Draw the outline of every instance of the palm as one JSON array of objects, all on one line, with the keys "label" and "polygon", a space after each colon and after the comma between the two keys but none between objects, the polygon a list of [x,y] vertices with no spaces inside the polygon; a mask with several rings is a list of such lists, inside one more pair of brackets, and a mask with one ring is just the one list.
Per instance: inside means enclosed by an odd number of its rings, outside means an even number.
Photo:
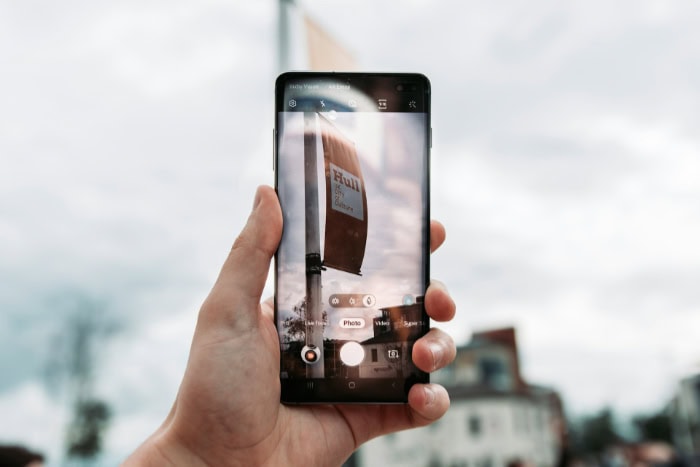
[{"label": "palm", "polygon": [[176,421],[172,427],[181,433],[178,437],[202,439],[196,445],[207,447],[197,456],[219,465],[218,459],[232,459],[244,449],[246,458],[259,460],[274,465],[287,465],[293,452],[295,465],[338,465],[354,451],[359,444],[381,433],[410,426],[416,422],[408,405],[384,406],[353,406],[333,405],[288,406],[280,404],[279,365],[279,349],[271,302],[261,304],[260,320],[254,328],[231,339],[205,341],[200,339],[197,346],[193,347],[187,373],[176,404]]}]

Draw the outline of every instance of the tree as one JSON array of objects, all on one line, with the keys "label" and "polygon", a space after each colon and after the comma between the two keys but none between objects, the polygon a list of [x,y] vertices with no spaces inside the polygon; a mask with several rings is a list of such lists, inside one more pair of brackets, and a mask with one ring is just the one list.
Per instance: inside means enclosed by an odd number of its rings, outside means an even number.
[{"label": "tree", "polygon": [[285,329],[284,340],[286,343],[303,340],[305,335],[305,313],[306,303],[304,298],[298,304],[294,306],[292,310],[295,315],[285,318],[282,323],[282,327]]},{"label": "tree", "polygon": [[101,452],[103,445],[103,437],[111,417],[111,412],[108,406],[105,402],[96,399],[80,401],[75,408],[74,418],[69,426],[66,438],[67,450],[67,454],[69,458],[73,458],[90,459],[95,457]]},{"label": "tree", "polygon": [[[306,333],[306,301],[304,297],[298,304],[293,307],[292,311],[295,315],[285,318],[282,322],[282,326],[284,329],[283,338],[285,343],[304,341]],[[322,316],[324,327],[327,323],[327,313],[324,309]]]},{"label": "tree", "polygon": [[659,412],[648,416],[643,415],[639,415],[633,418],[633,422],[640,434],[641,440],[656,441],[663,441],[672,444],[671,421],[669,415],[663,412]]},{"label": "tree", "polygon": [[619,442],[622,438],[617,432],[615,426],[613,413],[610,408],[604,408],[599,413],[585,418],[573,431],[573,443],[575,447],[574,451],[580,455],[598,455],[604,452],[606,448]]},{"label": "tree", "polygon": [[111,411],[108,404],[95,396],[94,381],[99,351],[104,345],[107,338],[120,330],[119,324],[106,313],[108,306],[104,301],[91,298],[78,291],[62,295],[56,304],[70,310],[68,318],[62,321],[60,329],[52,345],[53,351],[49,361],[48,383],[52,386],[61,388],[72,410],[71,418],[66,428],[65,439],[65,455],[69,465],[81,464],[85,465],[99,455],[103,447],[103,439],[111,418]]}]

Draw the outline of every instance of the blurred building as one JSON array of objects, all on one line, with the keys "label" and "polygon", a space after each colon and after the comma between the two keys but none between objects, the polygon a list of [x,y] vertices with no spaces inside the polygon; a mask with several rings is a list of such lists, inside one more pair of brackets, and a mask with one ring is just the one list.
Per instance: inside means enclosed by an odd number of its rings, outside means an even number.
[{"label": "blurred building", "polygon": [[682,455],[686,458],[695,462],[693,465],[700,465],[700,373],[687,377],[681,380],[676,390],[676,392],[668,408],[671,419],[672,432],[674,444]]},{"label": "blurred building", "polygon": [[354,456],[349,464],[363,467],[382,466],[504,467],[517,462],[528,465],[546,467],[558,465],[566,439],[566,425],[561,402],[557,393],[551,389],[527,383],[520,372],[516,333],[513,327],[475,333],[467,346],[459,347],[455,363],[433,375],[432,380],[445,386],[450,394],[452,406],[442,419],[427,427],[387,435],[367,443]]}]

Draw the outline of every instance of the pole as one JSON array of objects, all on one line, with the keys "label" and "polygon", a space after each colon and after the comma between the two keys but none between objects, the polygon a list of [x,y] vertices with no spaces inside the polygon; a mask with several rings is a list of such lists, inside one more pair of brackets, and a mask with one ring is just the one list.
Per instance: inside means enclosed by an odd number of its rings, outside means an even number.
[{"label": "pole", "polygon": [[278,23],[278,64],[278,73],[282,73],[289,70],[289,56],[290,48],[289,43],[290,39],[289,28],[289,15],[288,8],[293,2],[293,0],[279,0]]},{"label": "pole", "polygon": [[312,364],[307,364],[307,378],[324,378],[323,320],[321,302],[321,269],[319,211],[316,134],[317,120],[315,112],[304,112],[304,150],[305,182],[305,217],[306,281],[306,346],[315,346],[319,354],[319,360]]}]

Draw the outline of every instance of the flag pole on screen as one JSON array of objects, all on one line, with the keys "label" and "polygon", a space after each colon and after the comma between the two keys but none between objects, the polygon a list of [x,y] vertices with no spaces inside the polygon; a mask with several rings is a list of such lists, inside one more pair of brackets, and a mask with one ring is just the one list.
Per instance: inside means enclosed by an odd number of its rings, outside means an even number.
[{"label": "flag pole on screen", "polygon": [[322,265],[320,251],[320,233],[317,161],[317,117],[315,112],[304,112],[304,159],[305,207],[305,220],[306,232],[305,237],[306,259],[306,345],[316,347],[319,358],[315,363],[306,367],[307,378],[324,378],[323,313],[321,303],[321,277]]}]

